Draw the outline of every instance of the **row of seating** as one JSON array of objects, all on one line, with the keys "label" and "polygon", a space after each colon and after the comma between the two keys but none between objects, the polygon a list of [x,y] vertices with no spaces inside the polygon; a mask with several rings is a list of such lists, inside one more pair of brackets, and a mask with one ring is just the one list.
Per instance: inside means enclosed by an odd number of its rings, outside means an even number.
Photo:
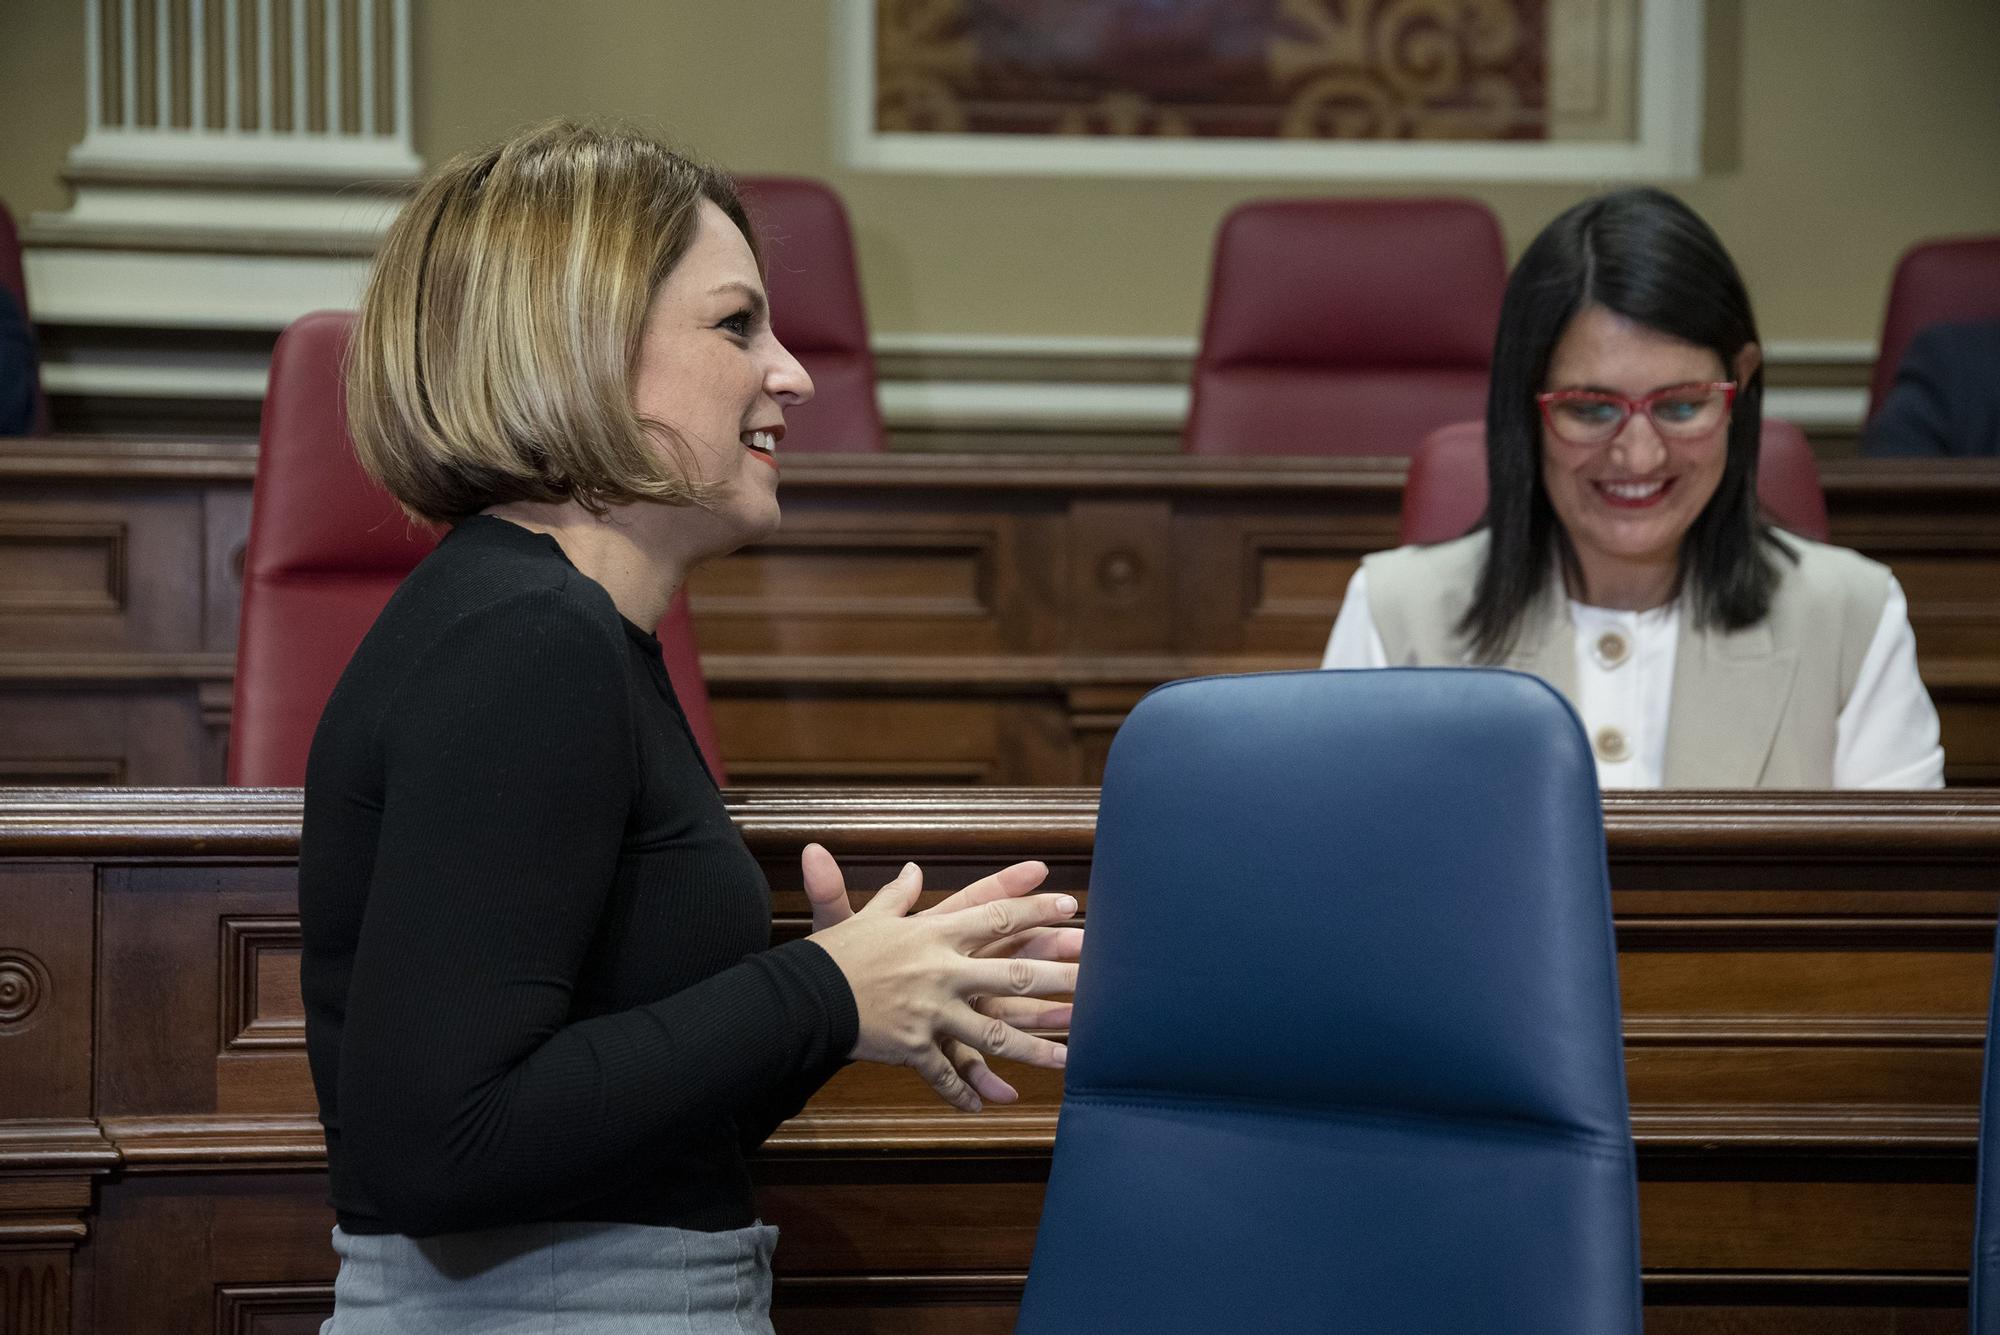
[{"label": "row of seating", "polygon": [[[786,450],[875,451],[883,449],[885,437],[875,393],[876,375],[852,238],[845,210],[837,195],[821,182],[787,177],[754,177],[739,182],[763,244],[778,335],[808,368],[818,390],[816,404],[787,430]],[[0,203],[0,285],[31,320],[20,238],[12,214]],[[47,396],[37,378],[31,434],[47,434],[51,425]]]},{"label": "row of seating", "polygon": [[[434,544],[436,536],[405,518],[390,497],[361,473],[349,438],[340,373],[354,321],[350,312],[320,312],[303,318],[286,331],[275,349],[267,394],[244,577],[229,780],[233,785],[300,785],[313,729],[339,674],[393,590]],[[1403,498],[1401,541],[1426,543],[1457,536],[1471,529],[1485,507],[1484,426],[1476,419],[1445,426],[1427,438],[1414,456]],[[1765,423],[1759,496],[1773,520],[1810,538],[1827,538],[1827,512],[1814,458],[1802,433],[1789,423]],[[676,689],[718,782],[727,778],[712,724],[685,593],[677,597],[659,631]]]},{"label": "row of seating", "polygon": [[[1386,434],[1419,439],[1403,501],[1402,542],[1437,541],[1466,532],[1484,510],[1483,362],[1505,274],[1498,229],[1488,210],[1462,201],[1298,201],[1240,208],[1223,229],[1192,430],[1234,435],[1219,424],[1235,418],[1240,432],[1261,441],[1296,431],[1296,419],[1367,422]],[[271,368],[245,576],[229,780],[246,785],[299,785],[313,728],[338,675],[391,592],[436,541],[359,472],[347,434],[339,374],[353,320],[344,312],[305,316],[281,337]],[[846,216],[837,196],[817,182],[766,177],[745,186],[764,243],[781,336],[809,364],[830,415],[800,416],[786,449],[879,449],[882,433],[873,390],[875,376]],[[1808,537],[1826,537],[1826,511],[1812,454],[1796,426],[1767,421],[1759,495],[1774,520]],[[659,628],[672,676],[712,771],[726,782],[684,594]],[[1410,299],[1396,274],[1431,283],[1429,306],[1442,313],[1433,338],[1360,340],[1355,328],[1394,323]],[[1259,302],[1240,295],[1269,284],[1268,256],[1304,256],[1287,292],[1358,292],[1336,321],[1315,301]],[[1480,275],[1408,268],[1404,256],[1429,250],[1456,255]],[[0,283],[22,287],[10,230],[0,240]],[[1351,244],[1328,246],[1322,236],[1335,214],[1351,229]],[[1319,348],[1317,369],[1282,360],[1293,345]],[[1371,358],[1380,368],[1357,379],[1328,368]],[[1445,347],[1451,365],[1425,367],[1426,348]],[[1314,409],[1300,399],[1330,393],[1340,406]],[[1291,390],[1280,387],[1288,364],[1297,374]]]},{"label": "row of seating", "polygon": [[[1507,274],[1498,221],[1486,206],[1467,200],[1267,200],[1243,205],[1228,215],[1219,235],[1183,446],[1189,453],[1405,455],[1444,423],[1484,416],[1487,372]],[[2000,235],[1925,242],[1906,251],[1895,271],[1871,384],[1868,416],[1881,407],[1910,338],[1932,323],[2000,318]]]},{"label": "row of seating", "polygon": [[[1491,350],[1508,271],[1499,221],[1485,205],[1464,199],[1257,200],[1232,210],[1219,231],[1183,440],[1184,451],[1204,455],[1410,455],[1429,434],[1450,423],[1483,417]],[[879,449],[883,443],[868,332],[848,219],[838,196],[823,183],[795,178],[749,178],[743,186],[766,250],[776,331],[816,379],[817,399],[794,414],[787,450]],[[1919,329],[1938,322],[2000,318],[2000,235],[1926,242],[1911,248],[1896,266],[1871,384],[1869,416],[1883,403],[1907,344]]]},{"label": "row of seating", "polygon": [[[1186,452],[1207,455],[1281,454],[1408,455],[1430,433],[1449,423],[1484,416],[1487,372],[1507,268],[1499,223],[1488,207],[1463,199],[1258,201],[1232,210],[1219,231],[1183,443]],[[885,448],[872,349],[849,220],[839,197],[825,183],[801,178],[744,178],[744,198],[764,245],[776,332],[814,377],[817,398],[792,416],[786,450],[873,451]],[[1869,416],[1882,404],[1910,338],[1932,323],[2000,318],[2000,235],[1927,242],[1908,250],[1895,270],[1871,383]],[[0,206],[0,281],[27,310],[19,246],[12,220]],[[37,389],[36,429],[48,430],[48,406]]]}]

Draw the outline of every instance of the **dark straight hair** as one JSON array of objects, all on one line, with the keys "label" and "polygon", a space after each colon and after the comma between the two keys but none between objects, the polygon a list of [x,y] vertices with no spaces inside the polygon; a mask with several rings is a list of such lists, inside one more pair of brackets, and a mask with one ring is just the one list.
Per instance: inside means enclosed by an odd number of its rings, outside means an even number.
[{"label": "dark straight hair", "polygon": [[[1474,598],[1459,627],[1477,660],[1489,662],[1505,657],[1530,606],[1546,593],[1552,560],[1575,588],[1581,584],[1574,548],[1551,506],[1542,481],[1542,419],[1535,396],[1544,390],[1554,347],[1576,313],[1593,304],[1661,333],[1715,351],[1730,379],[1742,348],[1759,340],[1746,289],[1735,266],[1712,229],[1679,199],[1655,188],[1633,188],[1602,195],[1572,207],[1549,224],[1526,250],[1509,277],[1499,320],[1487,408],[1488,507],[1485,519],[1491,542]],[[1765,618],[1779,574],[1774,552],[1786,552],[1759,516],[1756,494],[1763,377],[1761,365],[1737,391],[1729,428],[1724,473],[1714,494],[1682,540],[1675,594],[1687,596],[1696,625],[1736,630]]]}]

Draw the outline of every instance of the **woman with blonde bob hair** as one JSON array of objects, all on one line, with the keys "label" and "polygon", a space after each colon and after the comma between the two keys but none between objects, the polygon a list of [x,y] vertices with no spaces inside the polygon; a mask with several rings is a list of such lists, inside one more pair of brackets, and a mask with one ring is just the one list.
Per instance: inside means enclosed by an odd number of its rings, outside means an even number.
[{"label": "woman with blonde bob hair", "polygon": [[340,679],[316,731],[308,767],[300,876],[309,1054],[326,1135],[340,1258],[333,1335],[419,1330],[624,1335],[646,1330],[767,1331],[774,1231],[756,1217],[744,1157],[848,1059],[910,1065],[956,1108],[1015,1098],[987,1057],[1061,1067],[1065,1048],[1026,1030],[1066,1027],[1069,1007],[1042,999],[1073,990],[1080,940],[1071,897],[1034,893],[1047,869],[1018,863],[916,914],[922,875],[913,864],[854,913],[833,857],[815,844],[802,857],[814,932],[772,948],[769,890],[700,759],[651,632],[691,567],[772,532],[784,412],[811,397],[810,378],[772,334],[754,234],[728,177],[634,133],[556,123],[444,165],[390,229],[367,290],[348,369],[349,419],[363,465],[417,518],[451,527],[393,596]]}]

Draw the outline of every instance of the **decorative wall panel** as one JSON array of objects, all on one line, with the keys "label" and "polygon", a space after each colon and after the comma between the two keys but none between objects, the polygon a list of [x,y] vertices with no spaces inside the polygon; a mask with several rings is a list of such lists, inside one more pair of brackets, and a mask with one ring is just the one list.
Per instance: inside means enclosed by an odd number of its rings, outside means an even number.
[{"label": "decorative wall panel", "polygon": [[1105,171],[1144,174],[1316,174],[1590,178],[1614,171],[1695,174],[1700,120],[1702,7],[1631,0],[847,0],[845,99],[853,156],[865,166],[932,170]]},{"label": "decorative wall panel", "polygon": [[1410,3],[1406,0],[1190,0],[1171,5],[1151,0],[877,0],[877,127],[886,130],[948,129],[971,133],[1338,139],[1537,139],[1547,130],[1546,0],[1469,0],[1463,3]]}]

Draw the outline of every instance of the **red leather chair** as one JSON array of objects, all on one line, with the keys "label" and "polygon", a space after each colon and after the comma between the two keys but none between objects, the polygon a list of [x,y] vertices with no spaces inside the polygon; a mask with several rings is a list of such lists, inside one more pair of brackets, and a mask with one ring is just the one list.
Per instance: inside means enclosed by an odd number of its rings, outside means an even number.
[{"label": "red leather chair", "polygon": [[1868,415],[1872,418],[1888,394],[1909,341],[1920,329],[1935,323],[2000,319],[2000,235],[1936,240],[1915,245],[1901,257],[1893,277],[1871,385]]},{"label": "red leather chair", "polygon": [[802,178],[750,177],[737,182],[763,251],[774,329],[780,341],[800,360],[814,381],[815,397],[805,405],[788,411],[783,451],[864,452],[885,449],[885,435],[876,396],[876,373],[848,218],[838,196],[822,182]]},{"label": "red leather chair", "polygon": [[[32,320],[27,298],[22,249],[13,218],[4,205],[0,203],[0,286],[11,294],[25,318]],[[30,430],[33,435],[47,435],[51,428],[49,408],[36,371],[35,376],[34,409]]]},{"label": "red leather chair", "polygon": [[1274,454],[1409,455],[1432,429],[1483,412],[1492,349],[1507,273],[1499,225],[1485,205],[1461,199],[1418,200],[1286,200],[1245,203],[1225,218],[1219,237],[1183,449],[1194,454]]},{"label": "red leather chair", "polygon": [[[360,469],[347,433],[341,371],[354,320],[351,312],[322,311],[302,317],[284,332],[275,349],[263,414],[261,447],[245,566],[228,777],[231,785],[290,786],[302,785],[311,738],[326,701],[356,647],[401,579],[434,547],[436,535],[410,520]],[[684,591],[677,596],[658,630],[671,680],[712,773],[725,782]]]},{"label": "red leather chair", "polygon": [[[1412,457],[1402,499],[1399,541],[1404,544],[1441,542],[1465,535],[1482,519],[1487,501],[1487,472],[1484,422],[1479,421],[1453,423],[1430,434]],[[1802,430],[1792,423],[1767,417],[1763,422],[1758,472],[1759,504],[1772,523],[1801,536],[1823,542],[1829,538],[1828,514],[1815,460]]]}]

